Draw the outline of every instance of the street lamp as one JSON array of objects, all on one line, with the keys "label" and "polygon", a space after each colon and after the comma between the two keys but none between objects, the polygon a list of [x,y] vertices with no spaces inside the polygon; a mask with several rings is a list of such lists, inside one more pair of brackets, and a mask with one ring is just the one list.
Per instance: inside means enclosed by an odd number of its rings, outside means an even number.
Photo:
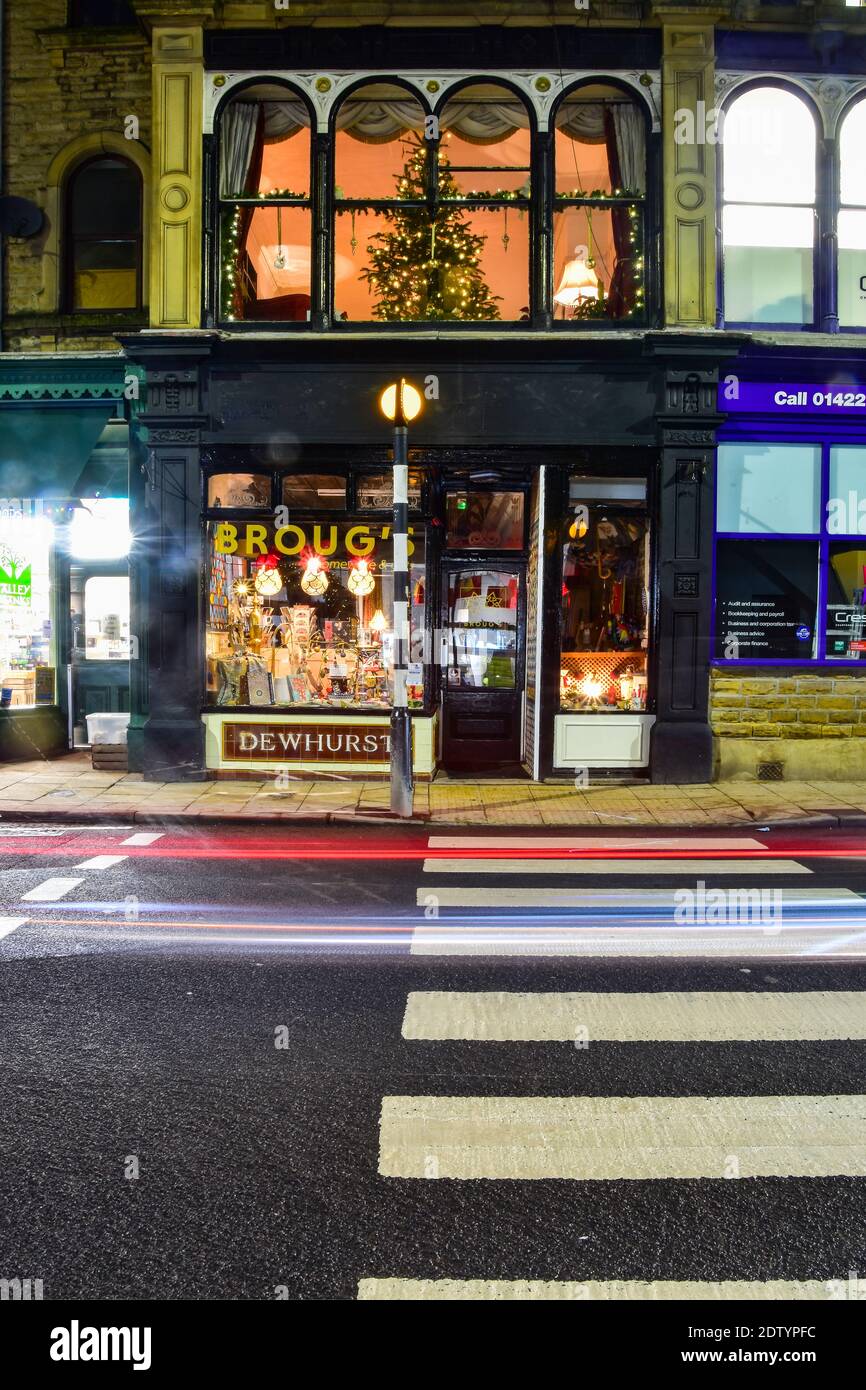
[{"label": "street lamp", "polygon": [[417,389],[402,378],[389,386],[381,394],[379,404],[383,414],[393,423],[393,584],[394,690],[391,717],[390,801],[392,814],[405,818],[413,815],[413,780],[411,726],[408,711],[407,680],[409,639],[408,482],[408,424],[421,413],[423,399]]}]

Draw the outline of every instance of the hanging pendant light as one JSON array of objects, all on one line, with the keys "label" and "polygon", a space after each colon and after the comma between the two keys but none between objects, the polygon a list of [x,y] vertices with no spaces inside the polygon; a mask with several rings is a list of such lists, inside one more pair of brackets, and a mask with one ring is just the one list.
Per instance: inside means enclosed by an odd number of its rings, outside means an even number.
[{"label": "hanging pendant light", "polygon": [[355,596],[362,597],[369,595],[375,587],[375,576],[370,572],[369,563],[365,558],[359,558],[350,568],[347,581],[348,590]]},{"label": "hanging pendant light", "polygon": [[309,596],[322,596],[327,591],[329,584],[326,565],[322,557],[314,553],[306,559],[304,571],[300,581],[302,590]]}]

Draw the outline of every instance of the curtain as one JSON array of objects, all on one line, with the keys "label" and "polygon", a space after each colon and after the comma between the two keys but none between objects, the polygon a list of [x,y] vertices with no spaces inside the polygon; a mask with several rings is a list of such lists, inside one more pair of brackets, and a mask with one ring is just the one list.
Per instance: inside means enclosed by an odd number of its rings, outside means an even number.
[{"label": "curtain", "polygon": [[563,104],[557,113],[555,125],[573,140],[589,144],[602,143],[605,139],[605,127],[604,122],[605,104],[601,102]]},{"label": "curtain", "polygon": [[[264,119],[261,102],[235,102],[228,107],[222,121],[220,133],[221,145],[220,195],[224,197],[252,195],[259,188],[264,142]],[[235,317],[244,318],[244,303],[256,297],[247,283],[246,240],[254,210],[250,205],[239,210],[233,282],[234,286],[231,311]]]},{"label": "curtain", "polygon": [[[605,113],[605,132],[611,188],[643,187],[644,176],[640,166],[643,153],[643,126],[638,127],[639,147],[634,123],[630,121],[617,121],[615,114],[617,108],[611,107]],[[636,285],[633,261],[633,249],[630,239],[630,215],[627,207],[614,207],[611,211],[613,237],[616,256],[616,264],[605,303],[605,313],[612,318],[621,318],[634,307]],[[640,119],[639,113],[632,108],[622,108],[627,112]],[[631,181],[640,178],[639,186]]]}]

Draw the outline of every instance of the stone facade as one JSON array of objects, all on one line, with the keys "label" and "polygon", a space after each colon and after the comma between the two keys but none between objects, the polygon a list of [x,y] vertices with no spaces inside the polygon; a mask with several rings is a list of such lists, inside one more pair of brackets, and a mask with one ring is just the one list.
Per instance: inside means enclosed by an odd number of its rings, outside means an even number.
[{"label": "stone facade", "polygon": [[[115,330],[143,325],[143,314],[63,314],[60,295],[61,232],[63,180],[77,161],[102,151],[128,154],[145,174],[145,215],[147,219],[147,171],[151,121],[151,71],[149,39],[135,29],[67,29],[67,0],[45,0],[37,6],[20,3],[6,7],[3,88],[3,131],[6,180],[3,192],[32,200],[44,210],[43,230],[30,239],[7,239],[4,251],[3,284],[4,349],[18,351],[118,350]],[[132,113],[139,119],[139,141],[124,138],[124,119]]]},{"label": "stone facade", "polygon": [[751,668],[742,674],[729,666],[712,670],[710,715],[715,744],[716,774],[722,777],[749,775],[783,780],[789,777],[852,777],[866,774],[866,675],[846,669],[836,675],[811,673],[804,668]]}]

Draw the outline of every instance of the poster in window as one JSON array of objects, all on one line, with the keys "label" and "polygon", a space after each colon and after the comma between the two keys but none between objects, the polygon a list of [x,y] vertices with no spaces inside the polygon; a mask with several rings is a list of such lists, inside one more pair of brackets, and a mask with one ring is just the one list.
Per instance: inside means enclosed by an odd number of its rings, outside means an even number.
[{"label": "poster in window", "polygon": [[719,540],[717,549],[716,657],[758,660],[809,659],[817,653],[816,634],[818,548],[813,542],[757,540]]}]

